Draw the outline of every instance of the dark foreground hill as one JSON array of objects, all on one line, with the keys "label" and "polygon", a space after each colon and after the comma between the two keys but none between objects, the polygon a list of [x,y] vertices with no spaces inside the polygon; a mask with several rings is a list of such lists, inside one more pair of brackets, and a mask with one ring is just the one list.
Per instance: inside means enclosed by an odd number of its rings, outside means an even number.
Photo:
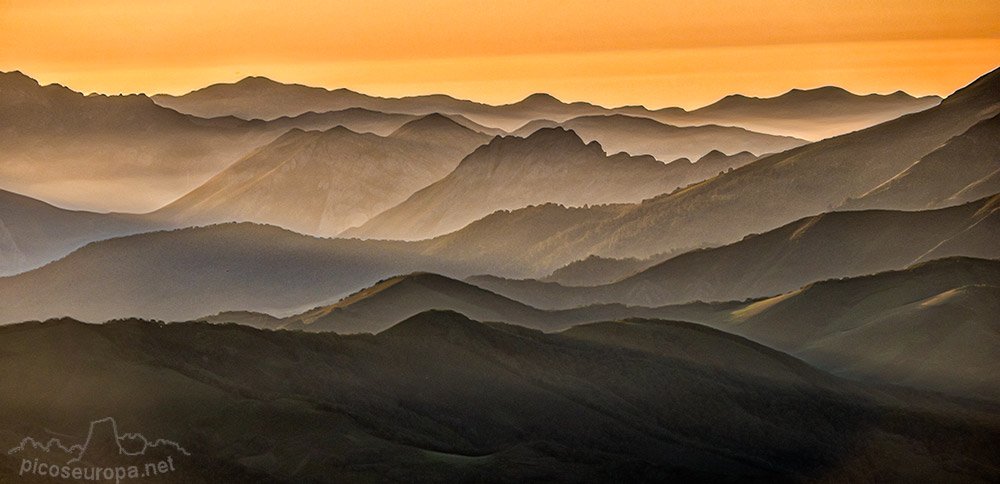
[{"label": "dark foreground hill", "polygon": [[[988,483],[1000,479],[1000,461],[994,449],[1000,438],[1000,419],[994,407],[919,394],[861,386],[829,376],[794,359],[741,338],[687,323],[635,320],[594,324],[551,335],[512,326],[480,323],[446,311],[417,315],[377,335],[350,336],[266,331],[232,325],[172,324],[126,321],[87,326],[67,319],[0,327],[0,358],[8,376],[0,381],[0,440],[13,448],[26,436],[45,438],[55,432],[66,445],[83,443],[88,423],[111,415],[122,428],[182,444],[189,456],[176,456],[172,482],[687,482],[885,482]],[[15,476],[24,458],[53,456],[36,451],[0,455],[0,473]]]}]

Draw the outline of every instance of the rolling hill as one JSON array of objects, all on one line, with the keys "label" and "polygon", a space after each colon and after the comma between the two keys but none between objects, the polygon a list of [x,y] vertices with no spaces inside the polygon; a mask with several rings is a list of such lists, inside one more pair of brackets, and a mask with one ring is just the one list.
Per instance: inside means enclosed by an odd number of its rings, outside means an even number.
[{"label": "rolling hill", "polygon": [[[617,304],[595,305],[562,310],[541,310],[460,281],[434,273],[415,273],[388,278],[361,290],[331,305],[317,307],[308,311],[283,318],[278,318],[265,314],[242,311],[225,312],[198,319],[215,323],[236,323],[258,328],[296,330],[313,332],[360,333],[378,333],[411,316],[430,310],[447,310],[475,316],[477,320],[502,322],[544,331],[562,330],[583,323],[631,318],[656,318],[665,312],[657,308],[634,307]],[[674,308],[668,308],[665,313],[672,314]]]},{"label": "rolling hill", "polygon": [[848,279],[818,282],[793,292],[747,304],[713,317],[717,326],[793,354],[818,367],[851,378],[885,382],[981,398],[1000,399],[1000,365],[996,358],[1000,342],[997,314],[1000,306],[1000,261],[955,257],[930,261],[901,270]]},{"label": "rolling hill", "polygon": [[410,121],[386,137],[369,134],[359,134],[342,127],[336,127],[322,132],[293,130],[236,162],[198,188],[152,214],[152,218],[179,226],[200,225],[233,221],[248,221],[278,225],[301,233],[324,236],[333,236],[401,202],[414,192],[436,181],[451,172],[464,156],[489,139],[486,135],[472,131],[443,116],[434,114]]},{"label": "rolling hill", "polygon": [[[0,436],[13,443],[51,428],[70,444],[96,415],[117,416],[121,427],[167,438],[191,448],[190,456],[176,456],[174,477],[190,482],[435,481],[522,481],[571,482],[622,479],[632,482],[813,481],[878,480],[882,482],[991,482],[1000,472],[1000,463],[991,445],[1000,435],[1000,425],[994,408],[912,392],[881,390],[831,377],[788,356],[738,337],[693,324],[640,320],[594,324],[551,335],[507,325],[475,322],[455,312],[430,312],[414,316],[377,335],[347,336],[259,330],[234,325],[166,324],[127,320],[92,326],[65,319],[0,327],[0,362],[16,377],[0,381]],[[17,472],[18,459],[4,459],[3,472]]]}]

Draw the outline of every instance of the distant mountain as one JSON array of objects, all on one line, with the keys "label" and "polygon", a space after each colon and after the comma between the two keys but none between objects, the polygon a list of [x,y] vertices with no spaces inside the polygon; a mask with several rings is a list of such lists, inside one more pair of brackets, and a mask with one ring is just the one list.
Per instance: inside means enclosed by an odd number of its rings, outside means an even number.
[{"label": "distant mountain", "polygon": [[0,190],[0,276],[11,275],[47,264],[92,241],[141,232],[157,228],[153,222],[133,216],[64,210],[32,198]]},{"label": "distant mountain", "polygon": [[[566,263],[593,255],[613,258],[646,257],[680,248],[719,245],[737,241],[748,234],[765,232],[801,218],[832,210],[849,198],[857,198],[891,179],[956,135],[961,134],[980,121],[994,117],[1000,110],[1000,72],[994,71],[955,93],[938,106],[854,133],[818,142],[766,157],[693,186],[622,208],[615,217],[596,217],[585,224],[550,230],[548,238],[536,233],[534,246],[518,246],[517,251],[536,253],[536,257],[557,261],[557,265],[538,271],[544,274]],[[575,234],[571,243],[565,243],[567,230]],[[518,217],[530,224],[522,215],[512,213],[510,217]]]},{"label": "distant mountain", "polygon": [[559,128],[539,130],[526,138],[513,137],[497,138],[470,154],[447,176],[419,191],[403,202],[382,213],[355,229],[345,231],[342,236],[384,239],[424,239],[455,231],[474,221],[498,210],[508,210],[549,202],[575,206],[638,201],[670,190],[687,181],[685,167],[672,164],[666,165],[650,157],[633,157],[623,153],[609,156],[597,142],[584,143],[576,133]]},{"label": "distant mountain", "polygon": [[829,86],[805,90],[795,89],[774,98],[749,97],[737,94],[728,96],[710,105],[682,114],[675,111],[665,111],[657,117],[655,113],[650,116],[667,123],[679,122],[686,125],[715,124],[729,126],[739,126],[753,131],[787,135],[816,141],[862,129],[935,106],[941,102],[941,98],[934,96],[915,98],[901,91],[886,95],[873,94],[857,95],[838,87]]},{"label": "distant mountain", "polygon": [[890,207],[912,210],[935,208],[963,203],[995,193],[1000,192],[1000,140],[1000,115],[979,122],[963,133],[952,138],[939,148],[928,154],[902,172],[857,199],[850,199],[842,206],[846,209],[857,209]]},{"label": "distant mountain", "polygon": [[[996,408],[942,396],[872,387],[832,377],[793,358],[739,337],[689,323],[635,320],[594,324],[551,335],[509,325],[477,322],[452,312],[427,312],[408,319],[377,335],[343,336],[194,323],[164,324],[127,320],[94,326],[62,319],[0,328],[0,354],[5,370],[21,377],[0,379],[0,414],[18,418],[0,418],[0,435],[10,436],[12,446],[31,428],[78,436],[95,413],[121,415],[132,428],[197,448],[190,458],[176,457],[173,478],[196,484],[228,482],[587,482],[613,480],[633,482],[768,482],[843,481],[987,483],[997,475],[1000,464],[992,443],[1000,439]],[[15,458],[0,461],[0,473],[15,475],[22,460]],[[54,389],[69,389],[74,398],[52,398]]]},{"label": "distant mountain", "polygon": [[679,126],[696,126],[710,124],[741,127],[753,131],[816,140],[861,129],[936,105],[941,99],[933,96],[914,98],[902,92],[885,95],[855,95],[834,87],[792,91],[780,96],[762,99],[736,95],[727,97],[712,105],[690,112],[675,107],[653,110],[640,106],[607,108],[583,102],[565,103],[548,94],[535,93],[516,103],[495,106],[438,95],[391,98],[374,97],[343,89],[329,90],[295,84],[284,84],[260,77],[249,77],[235,83],[213,85],[181,96],[157,95],[152,97],[158,104],[183,112],[203,117],[236,116],[245,119],[272,119],[306,113],[361,108],[389,113],[423,114],[438,113],[462,115],[482,125],[513,131],[534,120],[551,120],[558,123],[582,116],[622,114],[647,118]]},{"label": "distant mountain", "polygon": [[[779,152],[806,144],[807,140],[757,133],[740,128],[710,125],[680,127],[663,124],[653,119],[616,114],[612,115],[595,115],[573,118],[560,123],[544,120],[533,121],[512,133],[517,136],[526,137],[540,129],[548,127],[559,127],[576,132],[584,141],[596,141],[610,153],[624,152],[634,155],[650,155],[664,162],[680,159],[696,160],[714,151],[732,154],[748,152],[758,155]],[[715,171],[712,176],[731,167],[735,168],[742,165],[732,164]],[[701,176],[690,181],[699,181],[709,176]]]},{"label": "distant mountain", "polygon": [[103,211],[142,211],[154,209],[201,183],[245,153],[279,135],[262,123],[251,123],[233,118],[201,119],[158,106],[148,98],[140,95],[122,96],[84,95],[59,85],[41,86],[34,80],[16,71],[0,74],[0,187],[63,206],[80,207]]},{"label": "distant mountain", "polygon": [[470,278],[470,283],[540,308],[565,308],[600,302],[655,306],[693,301],[722,301],[774,295],[793,290],[814,281],[838,277],[855,276],[902,268],[918,262],[955,255],[989,258],[1000,256],[1000,193],[989,198],[950,208],[922,212],[883,211],[833,212],[803,219],[762,234],[749,236],[738,242],[720,247],[686,252],[613,283],[594,287],[565,287],[558,284],[533,281],[515,281],[486,276]]},{"label": "distant mountain", "polygon": [[284,84],[260,77],[249,77],[233,84],[216,84],[181,96],[157,95],[152,97],[158,104],[183,112],[203,117],[234,116],[244,119],[259,119],[270,120],[286,116],[296,116],[309,112],[337,111],[352,108],[360,108],[388,113],[423,115],[434,113],[461,115],[479,124],[505,130],[513,130],[531,120],[553,116],[563,119],[579,115],[608,112],[603,108],[585,103],[566,104],[546,94],[535,94],[515,103],[499,106],[493,106],[454,98],[444,95],[433,95],[396,98],[382,98],[361,94],[345,89],[329,90],[295,84]]},{"label": "distant mountain", "polygon": [[[407,123],[425,116],[423,115],[387,113],[354,107],[336,111],[331,111],[319,113],[310,111],[293,117],[285,116],[274,119],[265,123],[268,127],[287,130],[297,128],[304,130],[319,130],[324,131],[337,126],[341,126],[358,133],[370,133],[382,136],[387,136]],[[460,115],[446,115],[453,121],[472,130],[491,136],[507,134],[502,130],[482,126]]]},{"label": "distant mountain", "polygon": [[386,137],[369,134],[359,134],[340,126],[323,132],[294,130],[241,159],[196,189],[151,215],[155,219],[181,226],[236,221],[248,221],[278,225],[302,233],[331,237],[350,227],[364,223],[371,217],[401,202],[414,192],[440,179],[453,170],[464,156],[490,139],[486,135],[472,131],[443,116],[434,114],[407,123]]}]

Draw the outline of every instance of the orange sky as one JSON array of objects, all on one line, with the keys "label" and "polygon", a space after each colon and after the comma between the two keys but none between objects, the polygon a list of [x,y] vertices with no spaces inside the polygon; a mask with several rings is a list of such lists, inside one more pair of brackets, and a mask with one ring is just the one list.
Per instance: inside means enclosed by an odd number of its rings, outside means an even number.
[{"label": "orange sky", "polygon": [[914,94],[947,94],[1000,64],[1000,2],[992,0],[836,0],[608,1],[495,0],[486,2],[443,0],[294,1],[222,0],[137,1],[133,0],[0,0],[0,70],[18,69],[46,83],[55,81],[85,92],[183,92],[216,82],[231,82],[248,75],[264,75],[282,81],[353,89],[368,93],[393,96],[439,92],[494,103],[511,102],[537,91],[547,91],[565,100],[588,100],[607,105],[630,104],[700,106],[732,92],[769,97],[791,89],[835,84],[860,93],[905,90]]}]

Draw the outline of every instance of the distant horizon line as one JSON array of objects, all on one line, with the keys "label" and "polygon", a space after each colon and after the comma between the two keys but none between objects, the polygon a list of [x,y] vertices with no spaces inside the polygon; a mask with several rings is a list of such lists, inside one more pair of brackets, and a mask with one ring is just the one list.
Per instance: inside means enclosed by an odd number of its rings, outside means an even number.
[{"label": "distant horizon line", "polygon": [[[812,92],[824,90],[833,90],[842,91],[857,97],[878,96],[888,97],[893,95],[902,94],[914,99],[937,98],[943,100],[952,93],[940,94],[914,95],[901,88],[890,92],[875,92],[861,93],[833,84],[828,84],[811,87],[792,87],[775,96],[762,96],[736,92],[727,94],[709,103],[690,109],[675,105],[660,107],[649,107],[645,104],[602,105],[596,102],[584,100],[564,100],[553,94],[543,91],[532,92],[513,102],[496,104],[479,100],[461,97],[443,92],[416,94],[401,96],[383,96],[367,93],[360,90],[344,86],[333,87],[278,80],[266,75],[246,75],[237,80],[214,82],[181,94],[134,92],[111,93],[95,91],[85,92],[60,82],[43,83],[36,78],[20,69],[15,69],[0,72],[0,74],[20,74],[34,81],[43,87],[53,85],[62,87],[85,96],[97,95],[111,97],[122,97],[140,95],[152,99],[158,96],[178,98],[214,87],[231,86],[254,80],[262,80],[284,86],[324,90],[328,92],[345,91],[376,99],[410,99],[443,96],[455,100],[495,107],[515,105],[534,97],[542,96],[550,97],[563,104],[583,103],[611,110],[625,108],[642,108],[652,111],[679,109],[690,112],[710,106],[729,98],[764,99],[775,99],[797,92]],[[981,74],[986,75],[999,67]]]}]

